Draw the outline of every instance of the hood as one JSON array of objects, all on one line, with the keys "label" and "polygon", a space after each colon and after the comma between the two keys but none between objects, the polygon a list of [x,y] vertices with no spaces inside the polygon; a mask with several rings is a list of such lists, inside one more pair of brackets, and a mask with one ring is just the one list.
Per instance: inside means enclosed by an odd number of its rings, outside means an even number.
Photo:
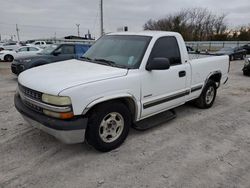
[{"label": "hood", "polygon": [[18,82],[22,85],[31,89],[42,92],[42,93],[46,93],[54,95],[58,95],[62,90],[79,85],[95,82],[107,79],[119,77],[127,75],[128,70],[109,66],[92,63],[73,59],[74,60],[69,60],[51,64],[46,65],[30,69],[21,73],[18,78]]}]

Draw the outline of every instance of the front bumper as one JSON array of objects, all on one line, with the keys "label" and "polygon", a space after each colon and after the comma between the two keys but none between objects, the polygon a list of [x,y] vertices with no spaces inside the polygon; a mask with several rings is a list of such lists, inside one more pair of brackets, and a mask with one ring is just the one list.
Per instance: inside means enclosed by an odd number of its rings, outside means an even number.
[{"label": "front bumper", "polygon": [[25,120],[29,123],[34,127],[40,129],[49,134],[55,137],[59,140],[65,143],[70,144],[80,143],[84,142],[85,136],[85,132],[87,125],[87,118],[79,117],[74,118],[69,120],[63,120],[52,118],[34,111],[27,107],[22,101],[19,95],[17,94],[16,93],[14,100],[16,109],[21,113]]},{"label": "front bumper", "polygon": [[16,74],[17,75],[18,75],[25,70],[25,69],[24,65],[20,64],[11,63],[13,64],[11,64],[11,69],[12,73]]}]

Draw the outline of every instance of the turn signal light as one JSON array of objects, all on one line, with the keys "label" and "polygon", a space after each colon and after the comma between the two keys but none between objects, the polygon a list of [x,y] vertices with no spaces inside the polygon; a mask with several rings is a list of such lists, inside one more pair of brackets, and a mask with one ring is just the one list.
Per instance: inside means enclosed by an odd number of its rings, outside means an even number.
[{"label": "turn signal light", "polygon": [[46,115],[60,119],[69,119],[74,117],[74,116],[73,112],[54,112],[47,110],[44,109],[43,111],[45,115]]}]

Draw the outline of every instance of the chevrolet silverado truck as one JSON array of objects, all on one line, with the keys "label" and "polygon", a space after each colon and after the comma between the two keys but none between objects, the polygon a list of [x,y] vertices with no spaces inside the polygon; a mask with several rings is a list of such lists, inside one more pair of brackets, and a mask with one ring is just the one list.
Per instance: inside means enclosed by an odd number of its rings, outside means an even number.
[{"label": "chevrolet silverado truck", "polygon": [[48,133],[65,143],[81,143],[86,139],[89,144],[99,151],[109,151],[118,147],[123,143],[127,136],[131,127],[156,115],[184,104],[189,101],[193,101],[199,108],[207,109],[213,105],[218,87],[227,82],[229,69],[229,56],[207,56],[197,55],[189,57],[183,38],[180,34],[173,32],[148,31],[136,33],[119,33],[109,34],[100,38],[84,55],[80,60],[70,60],[31,69],[20,74],[18,78],[18,87],[15,96],[15,107],[31,125]]}]

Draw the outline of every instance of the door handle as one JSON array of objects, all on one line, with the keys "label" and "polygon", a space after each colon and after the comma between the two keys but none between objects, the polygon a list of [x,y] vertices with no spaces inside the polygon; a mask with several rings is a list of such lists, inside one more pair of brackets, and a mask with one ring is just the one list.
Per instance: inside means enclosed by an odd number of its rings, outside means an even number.
[{"label": "door handle", "polygon": [[185,77],[186,75],[186,71],[180,71],[179,73],[179,77]]}]

